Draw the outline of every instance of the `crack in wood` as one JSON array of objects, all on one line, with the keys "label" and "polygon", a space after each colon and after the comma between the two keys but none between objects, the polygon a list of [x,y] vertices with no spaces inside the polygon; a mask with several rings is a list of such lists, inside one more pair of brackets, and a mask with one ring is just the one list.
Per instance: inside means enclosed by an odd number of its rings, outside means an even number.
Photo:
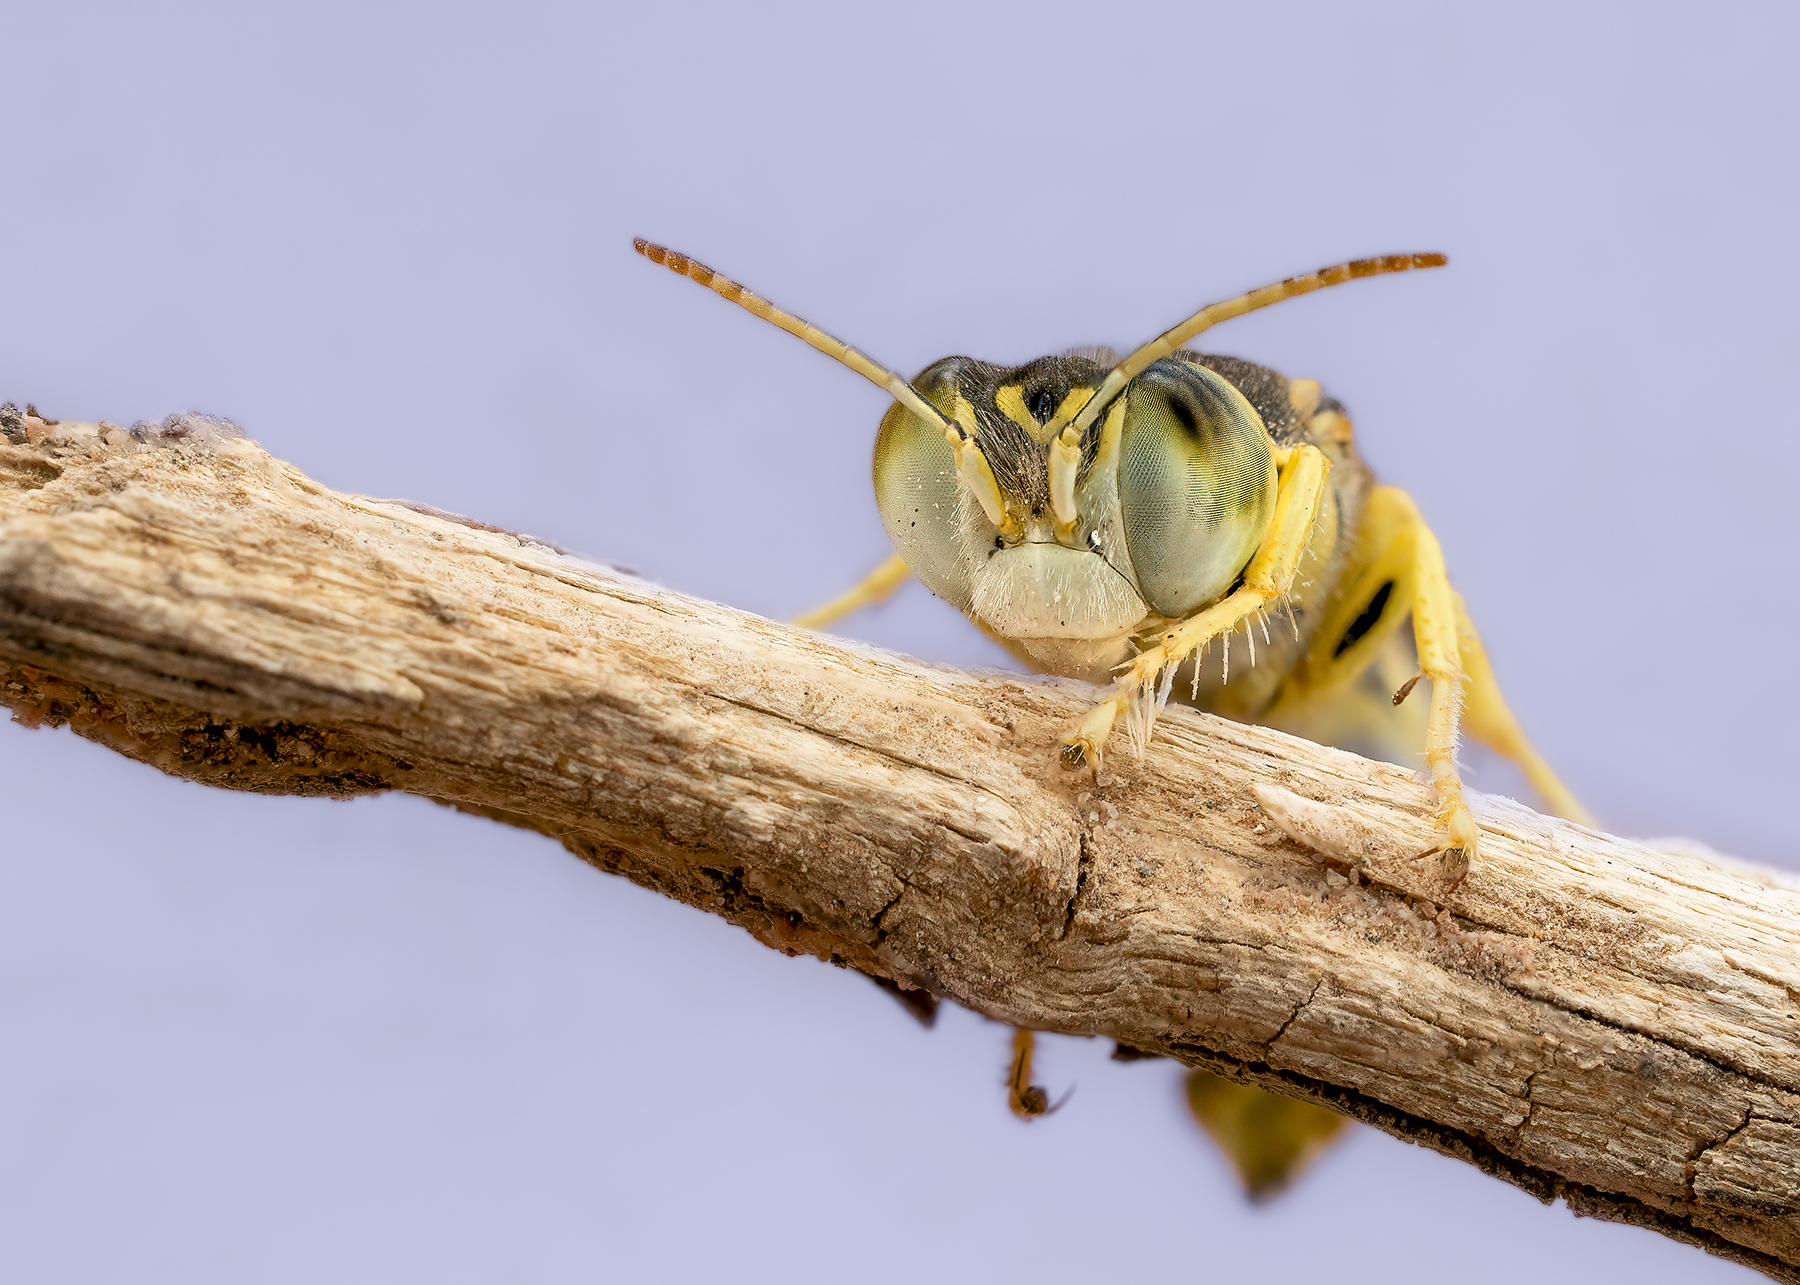
[{"label": "crack in wood", "polygon": [[1063,914],[1058,940],[1066,940],[1072,930],[1076,914],[1084,892],[1087,888],[1094,864],[1094,859],[1087,830],[1083,828],[1079,835],[1079,852],[1076,881]]},{"label": "crack in wood", "polygon": [[1312,989],[1304,1000],[1297,1004],[1292,1012],[1282,1023],[1275,1033],[1264,1042],[1265,1046],[1271,1048],[1276,1044],[1305,1009],[1313,1002],[1324,983],[1324,977],[1316,980]]},{"label": "crack in wood", "polygon": [[1684,1174],[1686,1182],[1686,1197],[1691,1202],[1696,1202],[1695,1187],[1700,1163],[1711,1152],[1726,1145],[1746,1129],[1755,1117],[1754,1108],[1747,1107],[1740,1121],[1720,1136],[1714,1139],[1700,1144],[1684,1164]]}]

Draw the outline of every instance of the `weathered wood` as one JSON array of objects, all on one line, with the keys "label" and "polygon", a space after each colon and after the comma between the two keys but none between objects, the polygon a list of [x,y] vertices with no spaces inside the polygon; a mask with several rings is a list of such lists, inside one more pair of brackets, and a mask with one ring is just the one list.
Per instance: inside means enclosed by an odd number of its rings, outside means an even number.
[{"label": "weathered wood", "polygon": [[14,418],[0,447],[0,696],[23,723],[57,722],[171,773],[233,789],[339,795],[398,788],[552,835],[590,862],[738,923],[778,950],[811,953],[1025,1027],[1097,1035],[1330,1105],[1595,1216],[1637,1223],[1800,1282],[1800,890],[1772,875],[1699,855],[1658,852],[1476,795],[1483,858],[1462,882],[1433,855],[1428,789],[1401,769],[1172,707],[1143,762],[1113,759],[1098,784],[1059,769],[1055,738],[1093,695],[1077,685],[962,674],[840,643],[656,588],[508,534],[406,506],[332,493],[251,444],[191,423],[148,434]]}]

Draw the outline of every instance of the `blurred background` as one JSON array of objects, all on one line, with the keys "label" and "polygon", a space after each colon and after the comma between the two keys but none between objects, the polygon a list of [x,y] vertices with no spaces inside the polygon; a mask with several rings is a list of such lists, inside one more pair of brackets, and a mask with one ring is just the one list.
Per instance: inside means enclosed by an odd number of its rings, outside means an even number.
[{"label": "blurred background", "polygon": [[[192,408],[223,415],[330,487],[428,502],[622,563],[675,588],[783,618],[834,594],[886,554],[867,464],[883,395],[800,344],[630,253],[634,234],[682,248],[907,373],[951,352],[1011,363],[1082,344],[1135,345],[1206,301],[1353,255],[1443,249],[1451,269],[1354,284],[1228,324],[1203,345],[1316,379],[1350,407],[1368,460],[1420,500],[1526,727],[1603,823],[1631,836],[1682,834],[1742,857],[1793,866],[1797,483],[1796,10],[1789,4],[976,5],[14,4],[0,8],[7,104],[0,116],[0,395],[59,417],[130,423]],[[341,803],[237,796],[178,782],[60,732],[0,725],[0,1278],[37,1281],[1083,1280],[1728,1281],[1752,1274],[1642,1231],[1580,1221],[1450,1161],[1360,1129],[1275,1205],[1252,1209],[1182,1109],[1177,1067],[1109,1063],[1104,1041],[1045,1040],[1039,1076],[1068,1109],[1025,1126],[1002,1103],[1007,1032],[959,1010],[927,1033],[860,976],[771,953],[734,928],[587,868],[549,842],[398,795]],[[934,660],[999,667],[1005,656],[915,585],[841,631]],[[1517,778],[1472,757],[1476,787],[1514,793]]]}]

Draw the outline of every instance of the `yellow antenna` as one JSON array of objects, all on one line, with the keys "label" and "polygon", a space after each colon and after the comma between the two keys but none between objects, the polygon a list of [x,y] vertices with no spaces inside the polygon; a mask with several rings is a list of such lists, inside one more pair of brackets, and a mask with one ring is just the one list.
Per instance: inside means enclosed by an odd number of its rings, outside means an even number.
[{"label": "yellow antenna", "polygon": [[938,424],[953,443],[968,440],[967,432],[924,399],[908,381],[806,321],[779,308],[730,279],[687,256],[640,238],[633,238],[634,249],[648,259],[713,290],[722,297],[790,333],[885,389],[908,409],[930,422]]},{"label": "yellow antenna", "polygon": [[1212,325],[1293,297],[1363,277],[1446,265],[1447,257],[1437,253],[1421,253],[1356,260],[1287,279],[1205,307],[1124,358],[1113,367],[1096,393],[1082,404],[1072,423],[1048,425],[1052,431],[1071,433],[1076,442],[1125,385],[1148,366],[1169,355]]}]

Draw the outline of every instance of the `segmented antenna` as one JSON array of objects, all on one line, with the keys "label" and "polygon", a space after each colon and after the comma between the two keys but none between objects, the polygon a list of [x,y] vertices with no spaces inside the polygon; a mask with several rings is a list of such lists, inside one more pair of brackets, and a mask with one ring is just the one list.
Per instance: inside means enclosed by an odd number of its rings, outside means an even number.
[{"label": "segmented antenna", "polygon": [[939,427],[955,440],[967,439],[967,433],[921,396],[910,382],[801,318],[779,308],[734,281],[687,256],[641,238],[634,238],[633,248],[646,258],[694,281],[761,318],[794,335],[878,385],[914,413]]},{"label": "segmented antenna", "polygon": [[1395,255],[1352,261],[1287,279],[1205,307],[1115,364],[1094,396],[1086,401],[1070,425],[1050,424],[1052,431],[1071,430],[1077,441],[1130,380],[1154,362],[1175,352],[1191,339],[1215,324],[1293,297],[1363,277],[1446,265],[1447,256],[1437,253]]}]

